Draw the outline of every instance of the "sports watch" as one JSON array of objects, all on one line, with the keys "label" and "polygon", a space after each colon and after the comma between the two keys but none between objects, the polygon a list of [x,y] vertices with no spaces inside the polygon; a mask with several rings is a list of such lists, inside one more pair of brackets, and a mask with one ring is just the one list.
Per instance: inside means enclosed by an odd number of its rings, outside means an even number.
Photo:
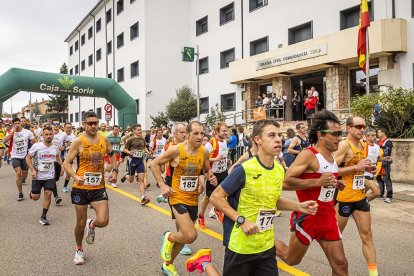
[{"label": "sports watch", "polygon": [[235,226],[240,227],[240,225],[242,225],[245,221],[245,217],[243,216],[239,216],[238,218],[237,216],[236,223],[237,225]]}]

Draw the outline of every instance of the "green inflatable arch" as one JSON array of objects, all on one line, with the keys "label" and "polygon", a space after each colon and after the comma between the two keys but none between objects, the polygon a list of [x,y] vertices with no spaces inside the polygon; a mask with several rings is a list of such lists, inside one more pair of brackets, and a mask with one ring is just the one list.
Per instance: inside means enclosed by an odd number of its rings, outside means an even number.
[{"label": "green inflatable arch", "polygon": [[99,97],[104,98],[114,106],[118,111],[118,124],[123,127],[136,124],[137,122],[136,102],[114,79],[77,76],[28,70],[16,68],[12,68],[0,76],[0,113],[2,115],[3,103],[21,90],[41,93],[70,95],[92,97]]}]

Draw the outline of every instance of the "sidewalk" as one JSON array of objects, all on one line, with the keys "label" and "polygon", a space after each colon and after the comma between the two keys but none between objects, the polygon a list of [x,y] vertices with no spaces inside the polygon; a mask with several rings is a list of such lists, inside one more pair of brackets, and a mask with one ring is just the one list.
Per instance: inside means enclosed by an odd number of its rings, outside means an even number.
[{"label": "sidewalk", "polygon": [[393,183],[393,188],[394,196],[393,194],[394,199],[403,201],[414,202],[414,185],[398,183]]}]

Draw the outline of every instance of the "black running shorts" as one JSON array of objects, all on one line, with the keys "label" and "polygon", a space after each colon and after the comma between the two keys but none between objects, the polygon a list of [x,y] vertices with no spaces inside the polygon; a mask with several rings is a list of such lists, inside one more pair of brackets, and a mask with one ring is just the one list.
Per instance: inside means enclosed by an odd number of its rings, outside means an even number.
[{"label": "black running shorts", "polygon": [[344,217],[348,217],[356,210],[365,212],[369,212],[370,210],[370,205],[367,198],[354,202],[342,202],[338,201],[338,212],[340,216]]},{"label": "black running shorts", "polygon": [[81,189],[76,188],[72,188],[71,194],[72,204],[79,205],[87,205],[93,202],[104,200],[108,201],[108,196],[105,188],[93,190]]},{"label": "black running shorts", "polygon": [[41,180],[34,180],[36,179],[32,180],[32,186],[31,193],[34,194],[40,194],[42,188],[45,190],[53,191],[55,183],[55,180],[53,179]]}]

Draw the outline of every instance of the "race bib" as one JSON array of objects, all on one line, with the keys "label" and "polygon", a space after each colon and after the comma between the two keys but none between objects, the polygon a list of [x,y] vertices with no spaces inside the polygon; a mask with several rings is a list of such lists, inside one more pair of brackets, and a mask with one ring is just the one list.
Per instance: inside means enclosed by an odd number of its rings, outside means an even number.
[{"label": "race bib", "polygon": [[118,144],[113,144],[112,147],[114,151],[119,151],[120,149],[120,145]]},{"label": "race bib", "polygon": [[320,196],[319,194],[318,200],[322,202],[331,202],[333,199],[335,191],[335,187],[331,187],[325,188],[326,187],[321,187]]},{"label": "race bib", "polygon": [[24,138],[17,138],[14,140],[15,150],[16,148],[16,153],[21,154],[21,153],[25,153],[26,149],[24,141]]},{"label": "race bib", "polygon": [[164,147],[163,145],[157,145],[156,149],[154,153],[155,157],[156,156],[160,155]]},{"label": "race bib", "polygon": [[142,158],[143,156],[143,151],[141,150],[135,150],[131,151],[133,152],[132,156],[136,158]]},{"label": "race bib", "polygon": [[40,161],[39,164],[38,168],[39,172],[49,172],[54,171],[54,161]]},{"label": "race bib", "polygon": [[256,221],[257,226],[259,227],[259,231],[261,232],[266,231],[272,229],[273,224],[276,212],[276,209],[270,209],[268,210],[259,210],[258,215]]},{"label": "race bib", "polygon": [[102,175],[101,173],[97,173],[87,172],[85,173],[84,174],[84,179],[85,177],[84,185],[94,186],[98,186],[101,185]]},{"label": "race bib", "polygon": [[182,191],[191,192],[195,191],[197,188],[198,180],[198,176],[181,176],[180,184],[180,188]]},{"label": "race bib", "polygon": [[365,189],[364,180],[364,176],[362,175],[355,175],[353,179],[353,190],[360,190]]}]

